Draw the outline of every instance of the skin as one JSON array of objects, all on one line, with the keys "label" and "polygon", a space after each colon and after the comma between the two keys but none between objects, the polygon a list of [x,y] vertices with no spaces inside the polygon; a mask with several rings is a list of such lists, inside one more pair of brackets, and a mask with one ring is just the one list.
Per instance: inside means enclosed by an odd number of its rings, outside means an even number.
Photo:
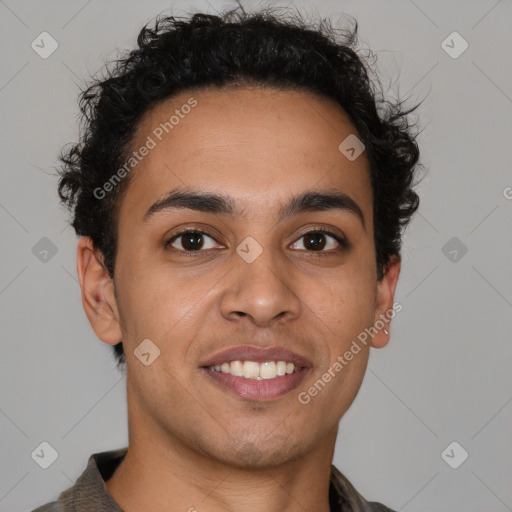
[{"label": "skin", "polygon": [[[400,269],[399,256],[393,257],[381,282],[377,281],[372,215],[372,191],[366,154],[350,162],[338,149],[338,144],[355,131],[344,111],[332,101],[310,93],[243,87],[232,90],[215,89],[182,93],[148,112],[139,124],[132,148],[140,148],[150,133],[193,96],[199,103],[135,168],[120,207],[117,257],[113,282],[102,265],[102,256],[87,236],[79,240],[77,255],[83,305],[96,336],[109,345],[123,340],[127,361],[129,444],[128,455],[105,486],[124,510],[181,511],[265,510],[270,511],[328,511],[329,474],[340,419],[353,402],[365,374],[370,346],[364,347],[306,406],[297,400],[298,393],[308,389],[349,347],[356,336],[391,309]],[[200,370],[201,362],[218,351],[243,344],[265,347],[280,345],[307,357],[313,364],[305,380],[296,390],[266,402],[245,399],[224,390]],[[147,209],[171,189],[185,186],[230,195],[241,213],[233,217],[176,209],[155,214],[147,223],[142,220]],[[337,210],[307,212],[277,222],[277,210],[293,195],[326,187],[348,194],[362,209],[366,227],[352,212]],[[165,242],[188,226],[204,229],[212,238],[205,237],[206,250],[192,258],[183,250],[183,237],[165,249]],[[306,247],[303,235],[319,227],[333,228],[351,243],[347,251],[327,234],[322,255]],[[135,348],[147,337],[160,349],[160,357],[146,367],[134,355]],[[250,265],[237,254],[236,247],[250,235],[264,250]],[[370,341],[374,348],[385,347],[390,336],[381,330]]]}]

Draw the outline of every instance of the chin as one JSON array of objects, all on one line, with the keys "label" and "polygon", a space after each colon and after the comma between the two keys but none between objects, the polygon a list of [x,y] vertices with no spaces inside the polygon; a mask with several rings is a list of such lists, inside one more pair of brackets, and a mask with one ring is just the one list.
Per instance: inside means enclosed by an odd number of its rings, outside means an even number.
[{"label": "chin", "polygon": [[[221,455],[217,453],[217,457],[225,463],[238,469],[257,470],[266,470],[284,465],[284,464],[292,462],[302,457],[304,453],[303,447],[296,443],[290,443],[290,438],[286,438],[286,444],[283,439],[275,439],[254,443],[241,441],[235,446],[228,447]],[[231,454],[226,459],[226,453]]]}]

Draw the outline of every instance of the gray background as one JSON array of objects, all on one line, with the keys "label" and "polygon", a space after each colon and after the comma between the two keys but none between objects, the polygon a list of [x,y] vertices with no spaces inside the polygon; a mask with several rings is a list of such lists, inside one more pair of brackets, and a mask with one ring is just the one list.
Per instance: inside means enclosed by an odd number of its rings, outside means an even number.
[{"label": "gray background", "polygon": [[[512,5],[511,1],[327,1],[295,2],[301,11],[339,19],[343,11],[359,20],[361,43],[377,52],[379,70],[385,87],[398,85],[401,96],[411,91],[413,101],[428,95],[420,110],[422,160],[429,172],[419,187],[421,206],[405,236],[402,271],[396,297],[404,306],[393,322],[391,342],[384,350],[372,351],[368,372],[356,401],[342,421],[334,462],[367,498],[378,500],[399,511],[512,511],[512,403],[511,365],[512,355],[512,222],[511,121],[512,112],[511,37]],[[90,454],[127,445],[125,378],[116,369],[110,348],[96,339],[83,312],[76,275],[76,235],[66,224],[66,213],[58,207],[53,169],[61,146],[77,138],[77,97],[82,78],[98,71],[104,59],[115,56],[115,48],[132,48],[141,25],[172,5],[175,15],[185,10],[210,12],[234,5],[227,2],[126,2],[85,1],[35,2],[7,0],[0,2],[2,69],[0,88],[2,159],[0,206],[2,245],[0,284],[2,338],[0,431],[2,446],[0,505],[1,511],[26,511],[53,499],[81,473]],[[60,46],[48,59],[42,59],[30,46],[42,31],[48,31]],[[58,459],[46,470],[35,463],[30,454],[45,440],[58,451]],[[440,454],[454,440],[470,454],[458,469],[450,468]],[[470,44],[467,50],[455,60],[440,45],[455,30]],[[44,236],[51,240],[58,251],[42,262],[32,249]],[[461,455],[458,448],[449,454],[454,461]],[[259,4],[244,2],[249,10]]]}]

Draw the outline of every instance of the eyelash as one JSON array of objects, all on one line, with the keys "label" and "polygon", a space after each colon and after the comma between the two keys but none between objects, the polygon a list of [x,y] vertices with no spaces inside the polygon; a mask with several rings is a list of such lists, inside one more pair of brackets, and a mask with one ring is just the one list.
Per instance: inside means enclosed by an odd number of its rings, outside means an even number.
[{"label": "eyelash", "polygon": [[[337,250],[345,250],[349,248],[349,245],[347,241],[336,233],[324,227],[318,227],[320,228],[315,228],[301,235],[296,241],[299,240],[307,235],[320,233],[328,235],[335,239],[340,246]],[[164,247],[166,249],[176,240],[182,236],[191,233],[205,235],[211,238],[217,242],[213,236],[206,232],[201,230],[191,228],[193,229],[187,229],[173,236],[165,242]],[[174,249],[179,253],[184,253],[188,256],[199,256],[206,251],[202,249],[195,251],[189,251],[181,249]],[[328,251],[321,250],[323,251],[305,251],[314,256],[327,256],[333,253],[332,250]]]}]

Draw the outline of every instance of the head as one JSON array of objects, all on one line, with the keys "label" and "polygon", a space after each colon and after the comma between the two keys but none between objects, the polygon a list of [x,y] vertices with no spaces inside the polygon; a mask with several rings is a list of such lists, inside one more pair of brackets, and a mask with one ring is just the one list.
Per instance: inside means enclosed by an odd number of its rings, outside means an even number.
[{"label": "head", "polygon": [[[382,328],[307,405],[288,394],[271,401],[245,400],[218,388],[203,367],[209,356],[238,345],[287,348],[308,360],[305,389],[316,382],[347,351],[358,336],[391,310],[400,268],[401,236],[419,202],[412,188],[420,154],[416,143],[401,102],[390,103],[380,96],[364,62],[355,52],[357,26],[340,34],[325,22],[315,29],[296,19],[292,23],[267,12],[249,15],[235,11],[218,17],[198,13],[185,21],[162,16],[152,28],[145,27],[138,36],[138,46],[82,94],[83,129],[80,143],[63,153],[59,195],[73,212],[72,224],[80,238],[78,264],[84,309],[98,338],[113,346],[118,362],[128,367],[129,404],[146,427],[204,454],[242,465],[275,465],[305,453],[336,430],[337,424],[356,396],[364,376],[370,345],[381,348],[389,337]],[[136,349],[147,338],[160,353],[148,367],[136,357]]]}]

